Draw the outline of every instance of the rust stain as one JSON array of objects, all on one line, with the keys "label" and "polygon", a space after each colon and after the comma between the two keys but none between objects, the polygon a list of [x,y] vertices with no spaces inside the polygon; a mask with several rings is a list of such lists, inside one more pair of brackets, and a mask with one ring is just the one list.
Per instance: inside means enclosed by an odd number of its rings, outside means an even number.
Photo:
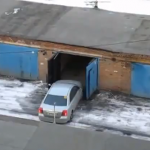
[{"label": "rust stain", "polygon": [[107,59],[116,60],[132,62],[138,62],[150,64],[150,56],[146,55],[141,55],[125,53],[119,53],[109,52],[104,50],[91,48],[82,47],[78,46],[68,45],[57,43],[50,42],[44,41],[31,40],[18,38],[17,37],[1,36],[0,37],[0,42],[3,43],[16,45],[32,47],[42,49],[53,51],[63,52],[66,53],[71,53],[81,55],[87,55],[87,56],[103,58]]}]

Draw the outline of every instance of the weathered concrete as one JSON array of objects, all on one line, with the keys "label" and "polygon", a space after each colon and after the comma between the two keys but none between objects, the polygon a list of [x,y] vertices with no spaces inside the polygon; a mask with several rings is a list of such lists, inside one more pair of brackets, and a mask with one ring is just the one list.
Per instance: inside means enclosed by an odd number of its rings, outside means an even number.
[{"label": "weathered concrete", "polygon": [[97,150],[132,150],[149,150],[150,146],[150,142],[146,141],[139,140],[128,137],[118,136],[120,135],[115,135],[107,133],[103,133],[85,130],[86,129],[80,129],[59,125],[45,123],[41,122],[43,123],[40,123],[38,128],[26,147],[25,150],[35,150],[39,149],[50,150]]},{"label": "weathered concrete", "polygon": [[86,129],[82,129],[74,128],[62,125],[57,125],[48,123],[40,122],[38,126],[33,126],[22,124],[3,121],[0,121],[0,149],[5,150],[42,150],[50,150],[102,150],[149,150],[150,144],[150,142],[131,138],[129,137],[125,137],[104,132],[100,132],[90,131]]},{"label": "weathered concrete", "polygon": [[0,121],[0,149],[3,150],[23,150],[34,133],[37,127],[33,126],[25,125],[16,123]]},{"label": "weathered concrete", "polygon": [[34,126],[38,126],[39,125],[39,121],[26,119],[22,118],[18,118],[14,116],[15,117],[12,116],[0,115],[0,120],[3,121],[7,122],[16,123],[27,125]]}]

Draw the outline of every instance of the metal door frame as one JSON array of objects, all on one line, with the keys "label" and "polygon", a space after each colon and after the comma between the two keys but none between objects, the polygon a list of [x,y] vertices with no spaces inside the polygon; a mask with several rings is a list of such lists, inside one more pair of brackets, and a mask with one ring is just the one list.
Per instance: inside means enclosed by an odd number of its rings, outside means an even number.
[{"label": "metal door frame", "polygon": [[[48,61],[48,69],[47,67],[48,71],[47,78],[47,83],[50,84],[51,84],[60,79],[61,76],[60,71],[61,65],[60,60],[61,62],[60,58],[61,60],[61,54],[59,53],[57,53],[53,55]],[[56,68],[57,63],[60,63],[59,64]],[[58,62],[57,61],[56,59],[58,58]],[[48,78],[51,76],[51,79]]]}]

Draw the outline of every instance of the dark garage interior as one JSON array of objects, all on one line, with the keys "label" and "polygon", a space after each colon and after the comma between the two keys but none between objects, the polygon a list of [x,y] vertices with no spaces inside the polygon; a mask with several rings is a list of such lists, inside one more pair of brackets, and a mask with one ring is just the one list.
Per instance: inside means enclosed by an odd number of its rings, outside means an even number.
[{"label": "dark garage interior", "polygon": [[[62,66],[61,77],[61,79],[74,80],[80,81],[82,84],[84,88],[85,86],[85,81],[86,71],[86,67],[88,64],[92,59],[93,58],[85,57],[81,56],[73,55],[62,54],[61,60],[61,64],[65,66]],[[65,63],[63,62],[64,60],[65,62]]]},{"label": "dark garage interior", "polygon": [[[96,86],[97,86],[98,80],[98,67],[98,63],[95,63],[96,58],[92,58],[90,57],[73,55],[61,53],[56,53],[48,62],[48,79],[47,81],[50,85],[51,84],[58,80],[73,80],[80,81],[83,87],[83,91],[85,91],[86,91],[87,86],[88,88],[92,87],[92,88],[93,89],[88,89],[94,91]],[[97,65],[96,67],[95,67],[94,63],[95,64]],[[89,84],[89,87],[87,85]],[[85,92],[84,92],[84,93],[85,96]],[[91,86],[93,85],[93,87]],[[91,93],[90,91],[89,93]]]}]

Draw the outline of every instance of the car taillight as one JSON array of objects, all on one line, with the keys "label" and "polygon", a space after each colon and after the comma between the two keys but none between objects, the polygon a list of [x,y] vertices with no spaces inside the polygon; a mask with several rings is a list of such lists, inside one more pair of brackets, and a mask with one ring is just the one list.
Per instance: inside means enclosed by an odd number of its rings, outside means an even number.
[{"label": "car taillight", "polygon": [[62,116],[67,116],[68,115],[68,111],[67,110],[63,110],[62,112]]},{"label": "car taillight", "polygon": [[38,110],[39,113],[43,113],[43,108],[40,107]]}]

